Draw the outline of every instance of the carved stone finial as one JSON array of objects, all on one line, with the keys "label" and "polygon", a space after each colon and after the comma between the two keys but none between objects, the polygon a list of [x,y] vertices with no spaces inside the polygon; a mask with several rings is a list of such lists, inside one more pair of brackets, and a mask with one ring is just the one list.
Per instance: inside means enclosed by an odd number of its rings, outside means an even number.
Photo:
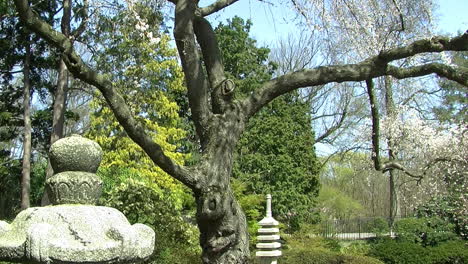
[{"label": "carved stone finial", "polygon": [[79,135],[74,135],[57,140],[50,148],[49,155],[50,161],[55,174],[66,171],[79,171],[92,173],[96,173],[102,158],[102,148],[95,142]]},{"label": "carved stone finial", "polygon": [[50,178],[46,181],[46,187],[50,195],[50,200],[53,205],[62,204],[95,204],[100,196],[102,188],[102,181],[95,174],[102,158],[102,150],[96,142],[77,135],[60,139],[53,144],[50,149],[50,159],[55,175]]}]

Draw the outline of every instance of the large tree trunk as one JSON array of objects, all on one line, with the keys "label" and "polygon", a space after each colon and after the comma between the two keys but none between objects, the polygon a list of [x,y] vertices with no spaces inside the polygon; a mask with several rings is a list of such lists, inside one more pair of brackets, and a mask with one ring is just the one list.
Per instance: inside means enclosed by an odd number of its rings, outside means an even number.
[{"label": "large tree trunk", "polygon": [[30,183],[31,161],[31,115],[30,111],[31,95],[31,86],[29,74],[30,74],[30,69],[31,53],[30,44],[28,40],[26,40],[25,49],[25,56],[23,66],[23,74],[24,92],[23,96],[24,116],[24,129],[23,152],[22,168],[21,189],[21,209],[25,209],[30,207]]},{"label": "large tree trunk", "polygon": [[[68,83],[68,71],[64,61],[61,59],[59,63],[58,79],[57,84],[56,90],[54,96],[52,127],[50,142],[51,146],[54,142],[63,137],[64,131],[64,116],[66,108],[66,102]],[[44,206],[50,204],[47,191],[45,191],[42,198],[41,205]],[[50,178],[53,174],[53,170],[49,160],[48,163],[46,173],[46,179]]]},{"label": "large tree trunk", "polygon": [[234,111],[228,111],[224,115],[213,118],[213,123],[209,132],[210,136],[205,149],[202,163],[198,166],[198,170],[203,176],[204,181],[201,184],[201,189],[195,192],[197,204],[197,222],[201,233],[200,238],[200,242],[203,252],[203,262],[213,264],[236,264],[247,263],[250,257],[249,244],[249,238],[246,217],[235,198],[230,185],[230,177],[232,172],[233,156],[233,152],[236,144],[244,127],[244,120]]},{"label": "large tree trunk", "polygon": [[[389,201],[390,201],[389,208],[389,215],[390,225],[393,226],[394,221],[400,214],[397,192],[396,179],[396,170],[392,168],[388,171],[389,173],[389,190],[390,194]],[[392,81],[390,76],[385,76],[384,79],[385,99],[385,103],[386,113],[388,117],[393,118],[396,114],[395,104],[393,96],[393,92]],[[394,140],[390,135],[387,139],[388,149],[388,157],[389,161],[394,161],[396,153],[394,153]]]},{"label": "large tree trunk", "polygon": [[202,258],[204,263],[217,264],[236,264],[247,263],[250,256],[249,247],[249,239],[246,218],[235,198],[230,187],[226,189],[222,189],[218,186],[212,186],[201,193],[196,195],[197,205],[197,221],[200,232],[200,242],[203,252]]}]

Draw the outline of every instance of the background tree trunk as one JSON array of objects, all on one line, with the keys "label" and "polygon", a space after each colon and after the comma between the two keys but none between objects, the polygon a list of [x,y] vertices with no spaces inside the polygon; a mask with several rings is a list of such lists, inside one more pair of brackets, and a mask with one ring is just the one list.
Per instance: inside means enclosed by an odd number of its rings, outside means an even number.
[{"label": "background tree trunk", "polygon": [[[64,116],[66,109],[66,101],[68,86],[68,71],[64,61],[61,59],[59,63],[58,79],[57,84],[56,90],[54,95],[53,116],[52,125],[52,129],[50,141],[51,146],[54,142],[63,137],[64,133]],[[50,203],[47,191],[44,192],[41,202],[42,207]],[[53,170],[49,159],[46,172],[46,179],[50,178],[53,174]]]},{"label": "background tree trunk", "polygon": [[31,54],[31,50],[29,40],[29,36],[26,41],[25,48],[25,55],[23,67],[23,75],[24,91],[23,95],[24,117],[24,129],[23,152],[22,170],[21,189],[21,209],[25,209],[30,207],[30,184],[31,162],[31,115],[30,109],[31,93],[30,72]]},{"label": "background tree trunk", "polygon": [[[64,116],[66,109],[66,101],[68,86],[68,76],[69,76],[67,68],[63,59],[60,59],[59,64],[57,85],[54,97],[52,129],[50,141],[51,146],[54,142],[63,137],[64,129]],[[70,27],[71,17],[71,10],[72,4],[71,0],[63,0],[63,15],[61,21],[61,30],[64,35],[68,37],[70,36],[71,26]],[[50,203],[47,191],[44,192],[41,202],[42,207]],[[46,179],[50,178],[53,174],[53,170],[50,163],[49,159],[46,171]]]}]

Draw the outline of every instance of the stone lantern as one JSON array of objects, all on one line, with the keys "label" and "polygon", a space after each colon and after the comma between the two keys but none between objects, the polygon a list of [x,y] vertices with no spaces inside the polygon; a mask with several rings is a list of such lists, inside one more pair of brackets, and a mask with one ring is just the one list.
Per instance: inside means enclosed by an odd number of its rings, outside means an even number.
[{"label": "stone lantern", "polygon": [[29,263],[136,263],[145,260],[153,253],[155,240],[155,232],[149,227],[142,224],[131,225],[121,212],[113,208],[94,205],[100,197],[103,182],[95,175],[102,157],[102,151],[98,144],[80,136],[75,135],[67,138],[60,139],[51,146],[50,153],[50,160],[55,174],[45,182],[52,204],[51,206],[30,208],[20,212],[11,224],[0,221],[0,260]]},{"label": "stone lantern", "polygon": [[257,250],[256,255],[259,259],[261,264],[277,264],[278,257],[282,255],[281,249],[279,230],[279,223],[272,217],[271,202],[272,197],[269,193],[267,195],[266,217],[262,219],[259,223],[260,227],[258,231],[258,235],[257,237],[258,243],[256,244]]}]

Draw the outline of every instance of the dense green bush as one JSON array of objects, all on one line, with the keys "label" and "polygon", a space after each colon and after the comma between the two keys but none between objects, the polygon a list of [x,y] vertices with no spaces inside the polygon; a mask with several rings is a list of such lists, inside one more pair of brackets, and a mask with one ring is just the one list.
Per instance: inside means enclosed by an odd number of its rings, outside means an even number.
[{"label": "dense green bush", "polygon": [[416,210],[416,215],[419,217],[432,217],[436,216],[442,219],[455,225],[455,231],[458,235],[466,240],[468,237],[468,219],[465,202],[463,202],[462,195],[452,195],[454,194],[445,196],[435,197],[424,204],[420,205]]},{"label": "dense green bush", "polygon": [[423,246],[435,246],[439,243],[452,240],[457,239],[457,236],[454,231],[454,225],[445,221],[438,217],[432,217],[428,218],[406,218],[399,221],[395,223],[395,231],[397,234],[399,241],[404,242],[408,242],[417,243]]},{"label": "dense green bush", "polygon": [[429,249],[429,253],[432,263],[437,264],[464,264],[468,263],[468,243],[461,241],[450,241]]},{"label": "dense green bush", "polygon": [[[353,255],[340,253],[341,248],[340,243],[336,240],[313,236],[304,232],[298,232],[291,236],[285,237],[285,244],[283,248],[283,255],[278,261],[282,263],[293,264],[359,264],[382,264],[382,262],[374,258],[363,256]],[[258,263],[256,259],[253,263]]]},{"label": "dense green bush", "polygon": [[390,231],[389,228],[389,224],[385,218],[379,217],[374,219],[373,219],[370,224],[371,224],[370,228],[371,232],[377,234],[377,236],[382,236],[382,235],[387,233]]},{"label": "dense green bush", "polygon": [[411,242],[398,242],[394,240],[390,239],[382,239],[370,249],[369,256],[377,258],[387,264],[425,264],[429,263],[429,256],[428,256],[425,248],[419,244]]},{"label": "dense green bush", "polygon": [[354,241],[345,246],[342,246],[340,252],[347,255],[360,256],[367,256],[371,248],[370,244],[366,241]]},{"label": "dense green bush", "polygon": [[435,247],[428,246],[427,248],[419,244],[410,242],[400,242],[390,239],[382,239],[370,249],[369,255],[378,259],[388,264],[457,264],[468,263],[468,246],[462,241],[452,241],[441,243]]},{"label": "dense green bush", "polygon": [[304,248],[299,250],[295,249],[288,250],[283,252],[283,255],[280,260],[282,263],[295,264],[382,264],[382,262],[374,258],[363,256],[359,256],[347,255],[331,251],[325,249],[315,248]]},{"label": "dense green bush", "polygon": [[128,219],[132,223],[142,223],[151,226],[156,234],[156,242],[154,254],[149,263],[155,263],[162,264],[171,263],[190,264],[200,262],[200,249],[198,245],[198,230],[194,225],[187,223],[184,219],[175,197],[167,190],[163,190],[153,183],[129,178],[124,180],[119,184],[105,193],[103,201],[104,205],[116,208],[122,212]]}]

